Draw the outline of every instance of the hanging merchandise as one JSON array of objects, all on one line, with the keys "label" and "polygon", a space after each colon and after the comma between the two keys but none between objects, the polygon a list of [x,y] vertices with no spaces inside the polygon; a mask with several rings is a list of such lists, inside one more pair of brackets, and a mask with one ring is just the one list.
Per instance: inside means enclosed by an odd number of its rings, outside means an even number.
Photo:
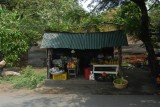
[{"label": "hanging merchandise", "polygon": [[75,50],[71,50],[71,53],[74,54],[75,52]]}]

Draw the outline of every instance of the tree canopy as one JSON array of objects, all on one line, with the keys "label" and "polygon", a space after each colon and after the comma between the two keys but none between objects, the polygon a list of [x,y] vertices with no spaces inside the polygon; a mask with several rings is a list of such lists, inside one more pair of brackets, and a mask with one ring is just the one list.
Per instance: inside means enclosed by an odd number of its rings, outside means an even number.
[{"label": "tree canopy", "polygon": [[[75,18],[78,16],[74,15],[78,13],[81,11],[85,14],[81,8],[73,1],[75,0],[37,0],[35,1],[31,0],[27,0],[27,2],[24,0],[13,0],[9,1],[5,4],[0,4],[0,50],[3,55],[4,59],[8,62],[8,64],[12,65],[19,61],[22,55],[27,52],[31,45],[38,41],[40,39],[41,39],[42,35],[45,30],[58,31],[66,31],[70,29],[71,28],[71,24],[76,26],[77,23],[73,23]],[[73,14],[74,17],[68,15],[71,15],[68,13],[72,13],[73,9],[78,11]]]},{"label": "tree canopy", "polygon": [[150,19],[151,25],[152,27],[159,31],[160,31],[160,17],[159,19],[160,15],[160,4],[156,4],[158,5],[154,5],[156,6],[152,8],[149,12]]},{"label": "tree canopy", "polygon": [[[8,62],[8,64],[12,65],[19,61],[23,54],[27,52],[31,45],[32,45],[40,39],[42,38],[43,32],[47,30],[51,31],[68,32],[83,32],[81,31],[85,32],[87,27],[87,31],[91,30],[89,26],[91,26],[93,22],[94,23],[96,24],[100,23],[104,19],[101,17],[97,18],[94,14],[90,14],[85,11],[84,10],[75,0],[35,0],[37,1],[29,0],[10,0],[6,2],[8,3],[0,4],[0,17],[1,21],[0,30],[0,50],[3,54],[4,59]],[[93,30],[99,30],[95,27],[97,26],[92,26]]]},{"label": "tree canopy", "polygon": [[[103,31],[107,30],[106,24],[110,23],[109,20],[110,20],[108,16],[112,17],[111,13],[107,12],[103,12],[113,8],[117,11],[118,9],[118,16],[114,17],[116,25],[123,25],[123,29],[125,27],[126,31],[130,32],[130,34],[134,35],[138,35],[138,38],[143,41],[146,47],[148,54],[149,58],[149,62],[152,71],[157,71],[155,57],[155,53],[154,51],[149,29],[150,22],[149,15],[153,16],[152,14],[157,14],[151,18],[151,24],[157,29],[159,29],[159,24],[158,17],[159,15],[157,11],[159,8],[158,4],[160,0],[152,0],[149,2],[153,2],[151,8],[149,12],[147,11],[146,0],[92,0],[92,3],[96,3],[98,5],[89,5],[96,11],[90,13],[85,11],[77,2],[81,0],[34,0],[36,1],[30,0],[7,0],[7,4],[1,4],[0,17],[1,21],[0,30],[0,35],[1,35],[0,39],[1,45],[0,43],[0,48],[6,60],[13,63],[19,60],[22,54],[26,52],[33,43],[40,39],[42,35],[45,30],[55,31],[64,32],[62,31],[80,32]],[[109,12],[115,12],[114,10]]]},{"label": "tree canopy", "polygon": [[1,22],[0,27],[0,37],[1,35],[0,40],[0,49],[4,55],[8,55],[4,57],[6,58],[5,59],[10,62],[14,62],[19,60],[21,54],[25,52],[28,48],[28,46],[27,42],[29,42],[25,36],[20,30],[18,26],[19,26],[20,22],[19,21],[19,17],[18,19],[17,14],[16,12],[12,12],[5,10],[4,11],[1,7],[0,9],[0,18]]},{"label": "tree canopy", "polygon": [[[124,23],[126,22],[124,21],[132,21],[134,20],[139,26],[138,26],[132,23],[134,22],[130,22],[130,24],[129,26],[134,29],[134,33],[137,35],[140,40],[144,43],[146,50],[148,54],[148,59],[149,65],[153,74],[156,75],[160,72],[158,68],[158,63],[157,63],[154,49],[151,38],[149,26],[150,24],[149,15],[148,17],[147,3],[146,5],[147,0],[100,0],[102,1],[96,0],[92,0],[92,3],[94,3],[96,2],[97,4],[93,10],[107,10],[111,8],[115,8],[121,7],[121,8],[125,5],[129,3],[135,3],[135,6],[133,5],[130,6],[132,7],[134,6],[134,10],[130,9],[133,13],[128,12],[130,11],[125,11],[125,8],[123,9],[125,14],[123,16],[124,18],[127,14],[126,20],[120,20]],[[158,4],[159,4],[160,1],[158,0],[150,0],[150,1],[152,4],[151,8]],[[140,11],[140,14],[138,15],[134,15],[132,14],[137,14],[138,11]],[[139,31],[137,30],[135,30],[139,27]],[[131,7],[126,7],[126,9],[129,8]],[[134,16],[138,16],[139,17],[134,17]],[[130,31],[132,31],[131,28]],[[136,33],[137,31],[138,31],[138,33]]]}]

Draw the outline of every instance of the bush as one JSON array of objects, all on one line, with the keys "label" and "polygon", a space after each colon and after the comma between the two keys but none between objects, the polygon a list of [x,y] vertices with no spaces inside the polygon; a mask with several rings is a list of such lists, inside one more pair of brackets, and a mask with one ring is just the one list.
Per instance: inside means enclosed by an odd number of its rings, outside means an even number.
[{"label": "bush", "polygon": [[22,70],[21,75],[22,76],[17,76],[11,77],[13,76],[7,77],[1,77],[0,79],[0,83],[4,82],[8,82],[14,85],[13,86],[13,87],[18,88],[29,88],[33,89],[34,88],[46,78],[46,76],[45,72],[41,73],[37,73],[33,70],[31,66],[28,66]]}]

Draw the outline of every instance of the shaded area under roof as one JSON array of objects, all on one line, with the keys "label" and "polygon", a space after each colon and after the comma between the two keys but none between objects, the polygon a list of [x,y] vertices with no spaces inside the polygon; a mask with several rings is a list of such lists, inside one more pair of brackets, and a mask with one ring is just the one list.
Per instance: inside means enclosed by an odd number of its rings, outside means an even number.
[{"label": "shaded area under roof", "polygon": [[61,48],[78,49],[99,49],[107,47],[114,47],[123,46],[127,46],[128,44],[126,36],[123,31],[113,31],[109,32],[104,32],[80,33],[71,33],[49,32],[44,33],[42,41],[41,48]]}]

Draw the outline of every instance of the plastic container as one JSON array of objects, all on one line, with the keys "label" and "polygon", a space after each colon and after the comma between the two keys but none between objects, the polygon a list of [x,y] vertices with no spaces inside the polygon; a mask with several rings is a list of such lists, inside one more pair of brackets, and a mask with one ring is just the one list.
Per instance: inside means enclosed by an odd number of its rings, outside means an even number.
[{"label": "plastic container", "polygon": [[85,76],[85,79],[88,80],[89,80],[89,79],[91,68],[89,67],[85,68],[84,70],[85,74],[84,72]]},{"label": "plastic container", "polygon": [[64,73],[56,75],[52,75],[52,79],[55,80],[67,80],[67,72],[64,72]]}]

